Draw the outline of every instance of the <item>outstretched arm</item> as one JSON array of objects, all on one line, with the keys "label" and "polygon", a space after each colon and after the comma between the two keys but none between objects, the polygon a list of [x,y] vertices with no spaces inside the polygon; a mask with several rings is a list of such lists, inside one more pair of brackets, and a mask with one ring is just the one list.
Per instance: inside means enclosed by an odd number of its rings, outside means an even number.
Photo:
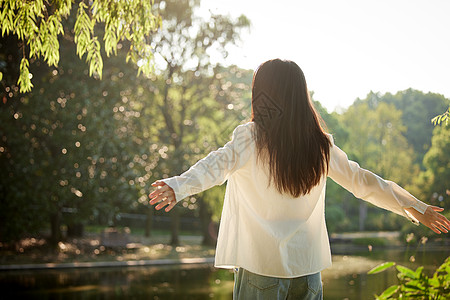
[{"label": "outstretched arm", "polygon": [[411,215],[424,225],[428,227],[436,233],[441,235],[441,232],[446,233],[450,230],[450,221],[444,216],[440,214],[444,209],[439,207],[433,206],[429,206],[426,210],[424,214],[422,214],[413,208],[405,208]]},{"label": "outstretched arm", "polygon": [[408,192],[393,182],[386,180],[371,172],[360,167],[356,162],[349,160],[344,151],[343,151],[333,143],[330,154],[329,175],[333,180],[352,193],[358,198],[365,200],[377,206],[388,210],[408,218],[416,224],[421,223],[438,233],[450,231],[450,223],[448,219],[439,213],[444,209],[434,206],[430,206],[420,201]]},{"label": "outstretched arm", "polygon": [[150,202],[151,205],[159,203],[155,208],[158,210],[166,206],[165,210],[169,211],[180,201],[188,196],[199,193],[212,187],[223,183],[228,177],[233,172],[246,162],[252,152],[253,143],[252,142],[252,127],[250,122],[246,124],[238,126],[233,133],[232,140],[219,149],[210,153],[204,158],[200,160],[188,170],[181,175],[159,180],[152,184],[157,189],[149,194]]}]

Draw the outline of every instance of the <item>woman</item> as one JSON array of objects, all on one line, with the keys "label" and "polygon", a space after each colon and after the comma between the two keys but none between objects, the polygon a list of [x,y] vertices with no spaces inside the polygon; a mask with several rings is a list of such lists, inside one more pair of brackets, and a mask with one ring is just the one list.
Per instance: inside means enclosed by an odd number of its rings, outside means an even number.
[{"label": "woman", "polygon": [[153,185],[158,188],[150,194],[150,204],[157,204],[156,209],[165,208],[168,212],[183,198],[202,191],[228,180],[221,219],[216,251],[215,266],[222,268],[237,268],[234,291],[234,299],[322,299],[322,287],[320,271],[331,265],[331,255],[324,213],[325,182],[328,176],[359,198],[406,217],[416,224],[422,223],[437,233],[450,231],[450,222],[438,212],[443,208],[426,205],[393,182],[387,181],[368,171],[360,168],[358,164],[348,159],[345,153],[334,144],[332,136],[325,133],[321,126],[321,121],[311,102],[303,72],[294,62],[275,59],[263,63],[255,72],[252,85],[252,122],[239,126],[234,130],[232,140],[223,147],[213,152],[179,176],[157,181]]}]

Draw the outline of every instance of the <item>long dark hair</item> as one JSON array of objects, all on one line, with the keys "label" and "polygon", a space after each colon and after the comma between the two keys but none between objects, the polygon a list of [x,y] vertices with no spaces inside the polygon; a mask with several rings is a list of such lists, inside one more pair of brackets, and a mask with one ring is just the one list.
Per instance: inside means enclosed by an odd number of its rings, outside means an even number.
[{"label": "long dark hair", "polygon": [[307,194],[320,182],[324,174],[328,172],[330,142],[321,124],[324,124],[314,107],[309,94],[303,72],[297,64],[291,61],[276,59],[261,64],[254,73],[252,87],[252,121],[256,124],[255,137],[258,161],[268,164],[270,175],[269,185],[272,181],[280,193],[286,193],[296,197]]}]

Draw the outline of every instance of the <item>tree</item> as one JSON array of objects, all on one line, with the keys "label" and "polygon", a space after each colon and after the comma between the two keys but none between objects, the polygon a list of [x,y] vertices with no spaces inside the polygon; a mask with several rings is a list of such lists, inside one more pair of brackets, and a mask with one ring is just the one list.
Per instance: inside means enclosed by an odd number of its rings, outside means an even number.
[{"label": "tree", "polygon": [[[166,122],[156,104],[161,103],[161,91],[166,87],[166,78],[153,76],[148,80],[143,79],[135,82],[133,86],[137,87],[137,92],[127,92],[126,96],[129,102],[135,103],[134,108],[141,117],[136,119],[139,123],[139,130],[135,131],[134,135],[140,136],[143,141],[142,147],[146,147],[155,153],[153,161],[149,162],[142,171],[145,184],[169,175],[174,175],[185,170],[191,165],[211,151],[215,150],[229,141],[233,129],[244,120],[248,119],[250,114],[250,85],[253,72],[249,70],[242,70],[235,66],[226,67],[216,66],[211,75],[190,76],[192,71],[187,71],[181,75],[188,80],[183,100],[189,104],[181,123],[179,115],[180,107],[175,106],[169,111],[172,117],[177,119],[175,123],[177,130],[181,129],[183,134],[181,150],[177,153],[173,153],[173,146],[170,141],[166,126]],[[206,230],[212,221],[218,221],[221,211],[216,208],[222,201],[218,195],[222,192],[223,199],[223,187],[218,187],[215,192],[208,192],[190,197],[180,205],[184,207],[179,209],[180,216],[199,217]],[[160,211],[155,211],[153,207],[148,205],[148,198],[143,193],[139,200],[142,205],[146,205],[147,215],[146,234],[150,234],[153,216],[167,214]],[[183,94],[179,93],[180,87],[173,85],[170,90],[174,98],[178,101]],[[184,164],[175,168],[171,165],[175,154],[182,157]],[[211,237],[206,234],[204,244],[210,244],[216,241],[208,240]],[[151,186],[146,184],[141,190],[151,190]],[[151,145],[145,144],[151,139]]]},{"label": "tree", "polygon": [[[227,68],[219,67],[215,69],[214,74],[215,79],[210,86],[212,97],[225,104],[227,107],[217,107],[218,110],[226,111],[220,118],[215,117],[211,118],[211,115],[206,115],[202,118],[205,122],[205,128],[208,128],[209,133],[204,133],[202,137],[205,148],[202,152],[205,154],[222,146],[230,140],[233,131],[235,127],[243,122],[250,120],[251,106],[251,85],[253,74],[253,70],[242,70],[235,66]],[[203,192],[198,196],[200,204],[200,217],[202,222],[203,245],[215,245],[218,227],[216,225],[220,220],[222,210],[225,191],[225,186],[222,185]],[[215,114],[219,113],[216,110]]]},{"label": "tree", "polygon": [[434,128],[432,139],[432,146],[426,154],[424,158],[424,165],[426,169],[421,175],[422,182],[420,184],[425,195],[422,195],[430,202],[441,207],[448,208],[449,204],[450,188],[448,181],[450,177],[450,152],[447,150],[450,149],[450,130],[447,125]]},{"label": "tree", "polygon": [[[126,61],[130,60],[139,66],[138,72],[150,73],[152,63],[152,48],[147,42],[149,36],[158,29],[161,23],[160,17],[154,13],[153,1],[143,0],[114,1],[102,0],[87,1],[63,0],[38,0],[34,1],[20,0],[1,0],[0,5],[1,10],[0,17],[2,36],[13,35],[17,37],[22,57],[20,64],[20,73],[17,84],[21,92],[29,92],[33,86],[31,82],[32,74],[29,70],[30,62],[42,57],[49,66],[57,66],[60,59],[60,36],[72,41],[76,44],[78,57],[82,58],[86,54],[85,59],[89,66],[89,74],[102,78],[103,61],[101,50],[100,36],[96,32],[101,25],[104,31],[102,38],[106,55],[117,54],[118,45],[125,41],[130,41]],[[76,9],[76,20],[72,29],[66,30],[63,25],[63,21]],[[3,73],[0,72],[0,81]]]},{"label": "tree", "polygon": [[[132,102],[127,100],[128,93],[139,95],[138,91],[129,91],[135,88],[133,75],[136,71],[133,67],[125,65],[124,53],[119,51],[119,57],[105,65],[105,76],[109,79],[100,82],[88,76],[87,66],[78,63],[74,47],[68,41],[62,40],[61,51],[66,59],[56,69],[37,62],[31,67],[35,75],[36,89],[22,96],[15,87],[7,87],[10,95],[1,103],[0,118],[2,122],[0,148],[0,166],[7,176],[0,177],[1,239],[19,238],[23,233],[35,233],[49,224],[52,232],[51,241],[58,242],[61,238],[61,224],[66,224],[69,230],[94,218],[102,218],[110,224],[114,224],[116,214],[136,205],[142,191],[142,184],[149,179],[142,174],[147,165],[152,162],[154,156],[148,147],[143,146],[136,119],[140,116]],[[2,39],[2,53],[14,60],[14,43],[5,43]],[[14,39],[6,37],[8,42]],[[119,72],[120,67],[125,73]]]},{"label": "tree", "polygon": [[442,113],[443,114],[438,115],[431,120],[431,121],[434,125],[438,125],[445,122],[446,127],[447,126],[450,118],[450,107],[449,107],[446,112]]},{"label": "tree", "polygon": [[[352,228],[353,223],[351,222],[349,216],[352,214],[350,212],[352,200],[356,203],[350,193],[345,190],[332,180],[328,178],[327,181],[326,198],[326,202],[325,204],[327,228],[330,233],[347,230],[355,230],[358,228]],[[344,127],[340,121],[340,116],[334,112],[330,114],[319,102],[314,100],[313,94],[315,93],[311,92],[311,96],[315,107],[321,116],[326,125],[327,132],[333,135],[334,143],[340,146],[345,144],[350,134],[348,129]]]},{"label": "tree", "polygon": [[[398,110],[391,103],[390,105],[383,102],[373,102],[373,94],[369,94],[366,100],[355,102],[342,116],[341,120],[346,128],[351,128],[347,141],[342,147],[348,154],[350,158],[360,163],[362,167],[370,170],[386,179],[395,181],[406,188],[412,185],[413,179],[418,172],[412,161],[413,152],[404,136],[406,129],[402,122],[402,112]],[[364,230],[366,217],[371,220],[372,226],[376,228],[379,225],[396,224],[395,215],[378,215],[376,211],[371,215],[366,202],[361,202],[359,206],[360,224],[360,230]],[[382,219],[383,224],[379,223]]]},{"label": "tree", "polygon": [[[210,52],[226,55],[226,46],[234,43],[238,40],[240,29],[247,27],[249,22],[243,15],[234,21],[228,17],[212,14],[207,22],[194,14],[194,8],[199,5],[199,1],[156,1],[163,19],[162,30],[152,36],[152,43],[155,47],[158,58],[162,58],[161,66],[156,66],[155,75],[150,76],[153,82],[150,88],[153,92],[155,104],[159,111],[162,122],[157,121],[149,131],[159,137],[163,160],[159,162],[163,177],[179,174],[187,168],[201,152],[199,146],[202,137],[212,136],[219,121],[223,119],[229,100],[222,97],[212,97],[211,89],[219,78],[213,75],[216,68],[210,61]],[[171,244],[179,244],[179,207],[171,210],[172,224],[172,235]]]},{"label": "tree", "polygon": [[439,113],[449,106],[449,100],[442,95],[434,93],[426,93],[412,89],[408,89],[394,94],[389,93],[383,94],[375,93],[371,92],[366,98],[372,110],[380,103],[394,104],[396,108],[402,112],[402,121],[406,128],[404,135],[410,144],[414,149],[414,162],[419,164],[423,170],[422,162],[425,154],[431,146],[431,138],[434,127],[430,120],[431,118]]},{"label": "tree", "polygon": [[[207,49],[222,49],[237,38],[236,30],[245,26],[245,17],[234,22],[216,15],[214,24],[201,20],[191,21],[193,2],[173,3],[159,2],[155,7],[174,13],[165,33],[159,37],[162,41],[160,50],[173,60],[170,66],[162,64],[152,74],[136,78],[131,74],[137,70],[132,66],[124,64],[128,42],[119,43],[117,55],[105,63],[103,76],[109,80],[101,81],[87,77],[89,71],[85,65],[78,64],[73,44],[66,40],[61,40],[61,54],[66,58],[56,67],[49,67],[37,59],[29,68],[34,75],[35,90],[22,96],[16,84],[6,85],[7,95],[3,98],[1,114],[3,139],[0,144],[0,166],[9,175],[1,178],[0,185],[2,226],[2,239],[5,232],[16,238],[25,232],[39,231],[51,219],[53,241],[61,239],[60,225],[102,219],[101,223],[114,224],[116,213],[142,207],[146,202],[150,181],[184,170],[209,149],[228,139],[232,129],[243,119],[241,98],[248,93],[248,84],[233,83],[251,79],[251,73],[234,67],[224,68],[210,64]],[[17,37],[9,35],[2,38],[1,58],[6,58],[7,78],[12,77],[22,54],[17,49]],[[169,35],[186,34],[187,45],[176,44]],[[203,26],[195,39],[184,28]],[[187,51],[182,58],[176,57],[176,51],[187,49],[190,44],[192,52]],[[62,25],[70,28],[75,19],[70,16]],[[192,62],[191,57],[198,65],[187,70],[185,62]],[[181,27],[176,21],[178,17],[184,20]],[[211,204],[212,197],[205,200],[205,206]],[[14,220],[10,217],[17,217],[20,221]]]}]

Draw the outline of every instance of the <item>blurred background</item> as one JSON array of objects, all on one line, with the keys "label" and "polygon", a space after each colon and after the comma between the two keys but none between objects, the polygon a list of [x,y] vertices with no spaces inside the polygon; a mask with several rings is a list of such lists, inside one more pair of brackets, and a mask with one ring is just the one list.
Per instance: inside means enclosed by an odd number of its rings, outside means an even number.
[{"label": "blurred background", "polygon": [[[235,126],[250,121],[251,83],[254,69],[265,60],[278,57],[293,60],[304,69],[314,103],[339,147],[363,167],[397,183],[425,202],[450,209],[450,129],[445,123],[435,126],[429,121],[449,108],[449,36],[443,30],[450,27],[449,19],[443,17],[450,7],[446,1],[381,1],[364,3],[360,1],[299,1],[294,5],[287,1],[226,1],[205,1],[156,1],[152,9],[162,18],[162,26],[147,39],[154,52],[152,72],[137,76],[140,65],[127,62],[129,41],[118,41],[116,55],[104,57],[102,74],[90,76],[90,66],[79,58],[73,40],[77,4],[63,24],[65,35],[59,39],[60,63],[51,67],[40,58],[30,59],[33,89],[21,94],[17,80],[25,46],[15,35],[3,35],[0,40],[1,98],[0,107],[0,261],[2,265],[27,266],[31,264],[172,259],[213,256],[225,189],[224,185],[187,198],[169,213],[154,210],[148,203],[148,195],[155,180],[179,174],[204,156],[227,142]],[[448,255],[449,239],[438,236],[424,226],[416,227],[405,219],[361,201],[329,179],[326,198],[326,217],[336,266],[324,272],[325,299],[362,299],[381,292],[396,280],[394,273],[368,278],[366,272],[380,261],[396,259],[412,266],[425,265],[428,270],[436,269]],[[36,296],[36,290],[45,298],[59,293],[50,288],[57,286],[68,297],[77,297],[82,292],[70,290],[68,286],[87,286],[93,282],[109,281],[84,290],[86,297],[100,294],[165,299],[231,298],[233,273],[215,270],[208,264],[199,266],[123,268],[115,271],[100,269],[50,272],[20,271],[20,267],[0,270],[0,285],[14,295]],[[99,25],[95,32],[101,36],[104,29]],[[187,292],[196,285],[195,293]]]}]

